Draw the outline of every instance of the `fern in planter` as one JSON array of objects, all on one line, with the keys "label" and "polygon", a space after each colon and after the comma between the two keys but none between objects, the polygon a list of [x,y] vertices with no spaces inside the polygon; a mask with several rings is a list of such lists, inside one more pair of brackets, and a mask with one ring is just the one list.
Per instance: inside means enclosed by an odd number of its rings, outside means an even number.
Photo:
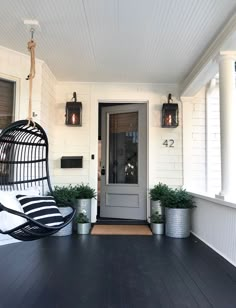
[{"label": "fern in planter", "polygon": [[83,184],[83,183],[76,186],[75,186],[74,190],[75,194],[75,198],[78,199],[89,199],[96,198],[96,193],[95,189],[91,188],[88,184]]},{"label": "fern in planter", "polygon": [[170,188],[165,184],[159,182],[159,183],[152,188],[150,189],[149,194],[151,200],[153,201],[162,200],[163,197],[169,193]]},{"label": "fern in planter", "polygon": [[156,212],[152,214],[150,218],[151,223],[157,224],[161,224],[165,222],[164,217],[157,212]]},{"label": "fern in planter", "polygon": [[[76,208],[77,214],[84,212],[87,216],[89,220],[90,221],[91,221],[92,203],[92,198],[96,198],[96,193],[95,189],[94,189],[87,184],[81,183],[83,184],[76,185],[74,189],[75,195],[74,207]],[[75,230],[76,226],[74,223],[74,228]]]},{"label": "fern in planter", "polygon": [[79,224],[89,223],[89,220],[86,214],[82,212],[81,213],[80,212],[76,218],[76,222]]},{"label": "fern in planter", "polygon": [[160,213],[156,212],[152,214],[150,218],[151,224],[151,229],[153,233],[153,234],[157,234],[161,235],[164,234],[164,216],[159,214]]},{"label": "fern in planter", "polygon": [[76,218],[77,228],[77,233],[80,234],[89,234],[91,228],[91,224],[88,217],[85,212],[81,212],[81,214],[80,212]]},{"label": "fern in planter", "polygon": [[191,208],[195,207],[195,203],[192,195],[188,193],[185,189],[181,188],[177,188],[179,189],[169,189],[169,193],[163,197],[162,203],[165,207],[172,208]]},{"label": "fern in planter", "polygon": [[195,203],[193,198],[191,194],[189,194],[186,190],[182,188],[174,189],[170,190],[169,194],[164,197],[163,201],[162,201],[166,208],[165,215],[166,213],[166,235],[170,237],[179,238],[185,238],[190,235],[191,223],[191,218],[190,214],[193,207],[195,207]]},{"label": "fern in planter", "polygon": [[159,183],[149,190],[149,195],[151,200],[150,207],[150,213],[153,214],[156,212],[163,216],[165,215],[164,207],[162,201],[165,196],[169,193],[170,188],[165,184],[159,182]]},{"label": "fern in planter", "polygon": [[[53,196],[59,209],[59,210],[64,217],[70,214],[72,210],[73,203],[74,197],[75,199],[74,189],[71,184],[67,186],[55,186],[51,193],[52,194],[48,193]],[[70,222],[66,227],[62,229],[58,232],[53,235],[57,236],[64,236],[72,234],[72,222]]]},{"label": "fern in planter", "polygon": [[75,188],[71,185],[67,185],[69,186],[55,186],[53,190],[51,195],[53,196],[58,206],[63,207],[71,206],[76,196],[75,192]]}]

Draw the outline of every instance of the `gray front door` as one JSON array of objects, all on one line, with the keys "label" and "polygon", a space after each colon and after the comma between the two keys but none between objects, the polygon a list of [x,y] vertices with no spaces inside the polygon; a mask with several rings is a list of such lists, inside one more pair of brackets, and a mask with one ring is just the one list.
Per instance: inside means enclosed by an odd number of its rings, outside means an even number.
[{"label": "gray front door", "polygon": [[102,112],[102,148],[101,171],[101,194],[100,217],[121,218],[146,220],[147,168],[147,115],[146,104],[129,104],[109,107],[103,107]]}]

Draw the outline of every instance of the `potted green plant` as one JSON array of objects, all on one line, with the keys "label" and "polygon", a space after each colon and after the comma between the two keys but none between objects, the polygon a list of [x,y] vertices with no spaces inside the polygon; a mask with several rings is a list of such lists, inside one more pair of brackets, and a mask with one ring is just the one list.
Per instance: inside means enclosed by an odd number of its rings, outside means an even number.
[{"label": "potted green plant", "polygon": [[151,215],[157,212],[161,215],[164,216],[165,213],[163,203],[162,205],[162,201],[163,197],[169,193],[170,188],[165,184],[159,182],[159,183],[149,190],[149,194],[151,201],[150,213]]},{"label": "potted green plant", "polygon": [[190,236],[191,218],[191,209],[196,206],[192,195],[188,193],[185,189],[181,188],[176,189],[170,189],[169,193],[163,198],[162,202],[165,207],[165,218],[166,222],[165,227],[166,231],[165,232],[167,236],[171,237],[180,238],[184,238]]},{"label": "potted green plant", "polygon": [[91,187],[87,184],[81,183],[83,184],[76,185],[74,189],[75,196],[74,205],[77,211],[77,215],[78,214],[84,211],[91,223],[91,200],[94,198],[96,198],[96,193],[95,189]]},{"label": "potted green plant", "polygon": [[91,224],[88,217],[87,217],[86,213],[82,212],[80,213],[76,216],[77,229],[77,233],[80,234],[89,234],[91,228]]},{"label": "potted green plant", "polygon": [[165,219],[164,221],[164,216],[161,215],[157,212],[156,212],[152,214],[150,218],[151,224],[151,229],[153,233],[153,234],[157,234],[160,235],[164,234],[164,225]]},{"label": "potted green plant", "polygon": [[[75,195],[74,189],[71,184],[67,186],[55,186],[51,193],[50,193],[54,198],[61,214],[63,215],[61,216],[65,216],[71,213]],[[62,236],[71,235],[72,233],[72,222],[62,229],[53,235],[57,236]]]},{"label": "potted green plant", "polygon": [[59,207],[67,207],[72,205],[74,201],[75,197],[75,189],[71,184],[67,186],[55,186],[51,194],[54,198],[56,202]]}]

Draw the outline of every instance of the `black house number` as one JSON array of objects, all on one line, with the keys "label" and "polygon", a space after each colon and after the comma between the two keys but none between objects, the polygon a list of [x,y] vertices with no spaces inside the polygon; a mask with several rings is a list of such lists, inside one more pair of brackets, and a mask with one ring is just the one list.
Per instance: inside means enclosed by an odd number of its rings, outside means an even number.
[{"label": "black house number", "polygon": [[174,140],[172,139],[166,139],[165,141],[164,139],[163,145],[167,147],[172,147],[173,149],[174,145]]}]

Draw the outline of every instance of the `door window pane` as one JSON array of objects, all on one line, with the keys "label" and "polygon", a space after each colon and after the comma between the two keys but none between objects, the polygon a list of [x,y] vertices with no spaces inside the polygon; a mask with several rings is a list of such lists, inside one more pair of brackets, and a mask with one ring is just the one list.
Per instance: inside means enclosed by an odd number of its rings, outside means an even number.
[{"label": "door window pane", "polygon": [[138,184],[138,112],[129,112],[131,113],[110,114],[109,117],[109,178],[108,180],[110,184],[120,183],[121,184]]}]

